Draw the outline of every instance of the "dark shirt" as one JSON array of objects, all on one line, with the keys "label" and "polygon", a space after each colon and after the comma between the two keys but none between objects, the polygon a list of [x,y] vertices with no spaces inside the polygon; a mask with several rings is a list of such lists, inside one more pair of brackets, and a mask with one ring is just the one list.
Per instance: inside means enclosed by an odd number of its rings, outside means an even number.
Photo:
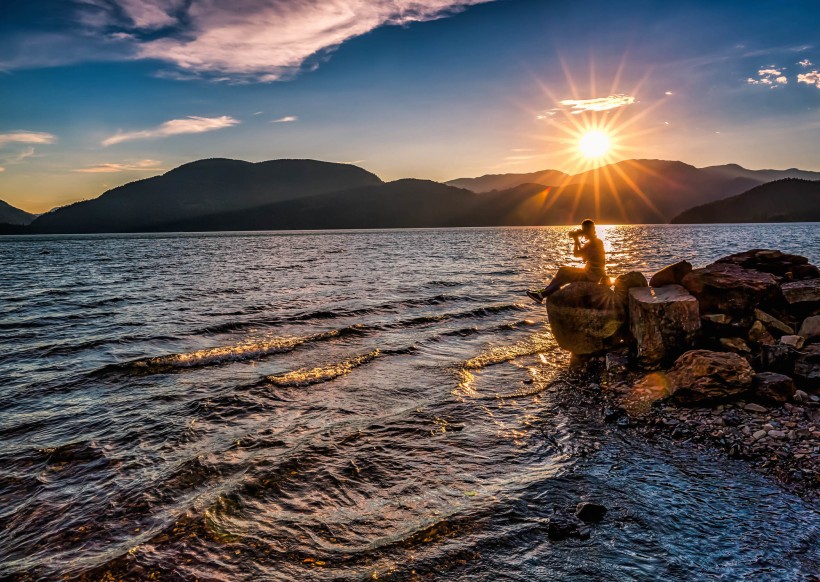
[{"label": "dark shirt", "polygon": [[602,277],[606,276],[605,268],[606,262],[604,246],[602,240],[598,238],[594,238],[585,244],[580,250],[580,256],[585,262],[585,269],[591,274]]}]

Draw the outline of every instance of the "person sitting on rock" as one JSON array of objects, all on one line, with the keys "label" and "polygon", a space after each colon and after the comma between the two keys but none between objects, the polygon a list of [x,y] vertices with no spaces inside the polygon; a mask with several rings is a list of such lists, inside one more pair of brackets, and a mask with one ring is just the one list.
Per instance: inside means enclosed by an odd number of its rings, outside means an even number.
[{"label": "person sitting on rock", "polygon": [[[574,241],[573,256],[584,259],[585,264],[584,268],[580,268],[565,266],[560,267],[547,287],[539,291],[527,290],[526,294],[538,304],[542,304],[546,298],[566,284],[579,281],[599,283],[607,281],[605,266],[606,261],[603,241],[597,237],[594,221],[587,219],[581,223],[581,229],[570,232],[570,236]],[[582,245],[580,240],[582,236],[586,239],[586,243]]]}]

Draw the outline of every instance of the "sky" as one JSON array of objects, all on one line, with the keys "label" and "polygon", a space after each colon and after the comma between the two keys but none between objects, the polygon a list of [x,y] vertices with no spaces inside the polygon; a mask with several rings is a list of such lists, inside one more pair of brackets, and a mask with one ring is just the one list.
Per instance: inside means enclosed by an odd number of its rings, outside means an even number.
[{"label": "sky", "polygon": [[579,156],[578,143],[590,128],[605,133],[612,144],[605,161],[633,158],[675,159],[699,166],[736,162],[747,167],[820,169],[820,4],[815,0],[601,1],[499,0],[127,0],[3,0],[0,27],[0,199],[32,213],[96,196],[116,185],[156,175],[197,158],[220,157],[258,161],[280,158],[309,158],[357,164],[388,180],[410,177],[444,180],[485,174],[557,169],[573,173],[591,161]]}]

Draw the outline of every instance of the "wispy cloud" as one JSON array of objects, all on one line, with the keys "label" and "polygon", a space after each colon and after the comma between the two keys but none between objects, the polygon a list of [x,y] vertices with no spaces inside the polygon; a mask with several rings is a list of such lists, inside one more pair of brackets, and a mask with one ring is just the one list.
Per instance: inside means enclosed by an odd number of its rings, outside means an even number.
[{"label": "wispy cloud", "polygon": [[190,116],[183,119],[176,119],[167,121],[159,126],[150,129],[127,132],[120,132],[103,140],[101,145],[108,146],[117,144],[127,141],[142,139],[160,138],[184,134],[194,134],[218,130],[236,125],[239,121],[229,116],[223,116],[211,118],[194,116]]},{"label": "wispy cloud", "polygon": [[814,70],[810,72],[798,75],[797,82],[800,83],[804,83],[809,85],[813,85],[819,89],[820,89],[820,71]]},{"label": "wispy cloud", "polygon": [[805,59],[798,62],[799,65],[805,68],[812,66],[813,64],[809,59]]},{"label": "wispy cloud", "polygon": [[86,26],[99,30],[119,29],[119,41],[133,43],[134,58],[156,59],[172,64],[180,70],[193,75],[236,81],[273,81],[290,77],[343,43],[383,25],[401,25],[447,17],[470,6],[494,0],[335,0],[318,2],[314,0],[200,0],[196,2],[185,0],[84,0],[82,21]]},{"label": "wispy cloud", "polygon": [[290,116],[286,116],[270,121],[270,123],[287,123],[294,122],[298,120],[297,116],[288,115]]},{"label": "wispy cloud", "polygon": [[571,109],[573,114],[579,114],[590,111],[599,112],[626,106],[636,103],[636,97],[624,94],[615,94],[605,97],[580,100],[574,99],[564,99],[559,102],[561,106]]},{"label": "wispy cloud", "polygon": [[57,139],[55,135],[44,132],[22,131],[0,133],[0,147],[12,143],[43,144],[53,144]]},{"label": "wispy cloud", "polygon": [[112,173],[128,171],[160,171],[164,169],[160,167],[161,161],[146,159],[128,163],[104,163],[73,170],[74,172],[87,173]]},{"label": "wispy cloud", "polygon": [[767,85],[773,87],[788,84],[788,78],[783,74],[783,70],[780,68],[763,68],[758,70],[758,78],[751,77],[747,78],[747,84],[758,85]]}]

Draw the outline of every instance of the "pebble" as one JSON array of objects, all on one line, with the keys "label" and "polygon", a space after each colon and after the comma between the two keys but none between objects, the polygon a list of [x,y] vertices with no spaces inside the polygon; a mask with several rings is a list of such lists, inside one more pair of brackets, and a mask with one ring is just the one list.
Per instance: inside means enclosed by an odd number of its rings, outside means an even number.
[{"label": "pebble", "polygon": [[769,430],[767,433],[769,437],[770,437],[778,439],[782,439],[786,437],[786,432],[781,430]]},{"label": "pebble", "polygon": [[755,432],[754,432],[752,436],[755,441],[759,440],[767,436],[767,431],[765,430],[759,430]]},{"label": "pebble", "polygon": [[754,403],[749,403],[744,406],[744,410],[753,412],[757,412],[762,413],[767,411],[768,410],[764,407],[758,404]]},{"label": "pebble", "polygon": [[802,390],[797,389],[793,397],[796,402],[804,402],[808,400],[808,394]]}]

